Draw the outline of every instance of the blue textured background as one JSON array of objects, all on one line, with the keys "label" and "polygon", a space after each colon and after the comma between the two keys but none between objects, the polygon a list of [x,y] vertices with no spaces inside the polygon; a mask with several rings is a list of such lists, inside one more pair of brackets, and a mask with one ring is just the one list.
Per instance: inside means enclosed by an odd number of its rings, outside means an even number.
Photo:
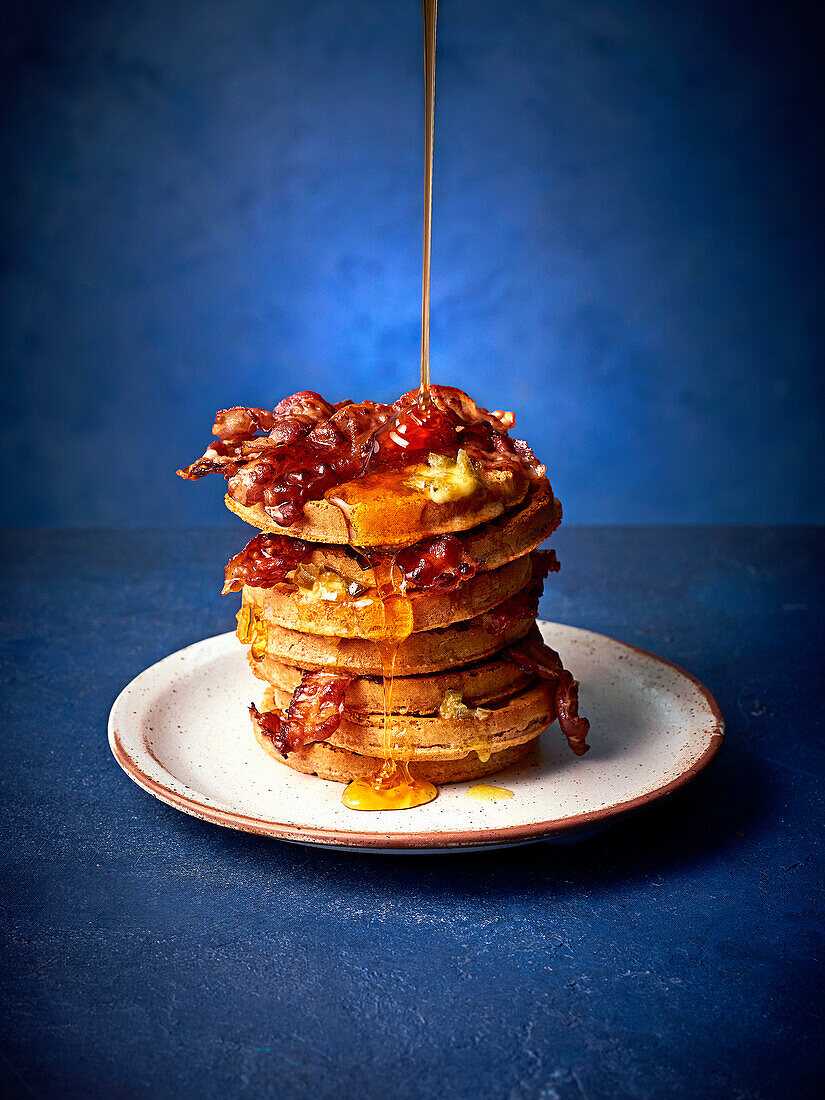
[{"label": "blue textured background", "polygon": [[[415,0],[354,0],[40,4],[31,1],[4,14],[4,365],[6,522],[21,524],[227,523],[217,485],[185,485],[172,471],[202,451],[215,408],[235,403],[269,404],[298,388],[316,388],[331,396],[391,398],[412,385],[417,370],[422,156],[420,15]],[[467,388],[484,404],[514,408],[573,521],[825,521],[822,373],[822,52],[816,5],[780,3],[540,2],[441,0],[434,235],[433,356],[435,378]]]}]

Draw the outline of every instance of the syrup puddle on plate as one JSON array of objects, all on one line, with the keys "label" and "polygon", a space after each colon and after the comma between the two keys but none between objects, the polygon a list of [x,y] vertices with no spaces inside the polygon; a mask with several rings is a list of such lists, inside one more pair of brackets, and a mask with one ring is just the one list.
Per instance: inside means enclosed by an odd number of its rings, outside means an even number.
[{"label": "syrup puddle on plate", "polygon": [[478,784],[469,788],[467,792],[467,797],[483,801],[504,801],[513,797],[515,792],[505,788],[486,784]]}]

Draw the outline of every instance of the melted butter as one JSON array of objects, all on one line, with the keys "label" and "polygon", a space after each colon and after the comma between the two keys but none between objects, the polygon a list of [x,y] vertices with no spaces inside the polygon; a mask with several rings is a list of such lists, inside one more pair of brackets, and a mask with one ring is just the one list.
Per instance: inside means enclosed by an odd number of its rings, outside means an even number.
[{"label": "melted butter", "polygon": [[469,788],[467,792],[467,796],[476,800],[491,801],[503,801],[513,797],[514,792],[508,789],[496,786],[485,784],[478,784]]},{"label": "melted butter", "polygon": [[243,603],[237,617],[237,636],[242,643],[250,645],[252,655],[257,661],[265,656],[267,649],[267,632],[265,624],[257,613],[249,604]]},{"label": "melted butter", "polygon": [[473,718],[481,720],[488,718],[492,713],[490,709],[482,707],[471,708],[464,704],[462,692],[454,690],[447,690],[438,709],[439,716],[445,719],[464,719]]},{"label": "melted butter", "polygon": [[427,463],[416,466],[406,480],[404,484],[422,494],[436,504],[451,503],[476,493],[481,485],[481,480],[467,453],[460,449],[455,459],[439,454],[429,454]]},{"label": "melted butter", "polygon": [[299,566],[287,574],[287,580],[292,581],[302,592],[304,596],[313,599],[319,599],[329,602],[336,602],[345,600],[351,595],[350,587],[340,573],[333,569],[323,566],[309,564]]}]

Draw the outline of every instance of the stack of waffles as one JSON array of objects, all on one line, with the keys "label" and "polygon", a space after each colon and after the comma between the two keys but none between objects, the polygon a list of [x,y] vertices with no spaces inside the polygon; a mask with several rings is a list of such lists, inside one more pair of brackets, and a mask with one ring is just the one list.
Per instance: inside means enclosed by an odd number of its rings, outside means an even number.
[{"label": "stack of waffles", "polygon": [[[290,528],[272,527],[262,509],[243,508],[227,497],[227,504],[245,519],[269,529],[274,539],[294,538],[301,559],[282,582],[269,587],[244,586],[237,635],[248,645],[251,669],[266,685],[260,707],[251,708],[256,739],[267,752],[292,768],[342,782],[376,775],[401,761],[415,778],[442,784],[488,776],[522,759],[557,716],[560,661],[542,644],[535,620],[545,574],[557,567],[554,554],[536,549],[561,522],[561,508],[545,478],[534,483],[521,500],[507,508],[506,485],[482,505],[421,503],[398,479],[390,495],[386,485],[354,482],[358,495],[307,505],[301,523]],[[394,500],[382,516],[384,492]],[[267,535],[257,537],[260,550],[265,551]],[[407,515],[398,501],[409,495]],[[570,745],[583,750],[583,734]],[[407,540],[399,549],[399,530]]]},{"label": "stack of waffles", "polygon": [[243,592],[237,630],[256,676],[266,684],[261,702],[249,706],[256,737],[264,750],[292,769],[349,784],[344,804],[360,809],[413,807],[436,796],[435,785],[492,775],[522,759],[555,719],[575,754],[586,752],[587,721],[578,716],[578,685],[537,631],[536,616],[545,576],[559,567],[553,552],[538,549],[561,522],[561,508],[539,462],[526,442],[510,437],[513,413],[482,409],[459,389],[423,385],[390,405],[346,400],[333,405],[309,390],[290,396],[272,410],[240,406],[218,412],[211,442],[201,459],[178,473],[192,481],[218,471],[228,480],[227,507],[260,532],[227,564],[225,591]]}]

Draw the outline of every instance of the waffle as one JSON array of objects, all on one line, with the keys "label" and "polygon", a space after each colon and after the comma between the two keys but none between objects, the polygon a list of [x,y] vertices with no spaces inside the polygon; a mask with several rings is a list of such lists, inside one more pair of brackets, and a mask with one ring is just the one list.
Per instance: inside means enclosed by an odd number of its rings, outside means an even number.
[{"label": "waffle", "polygon": [[529,489],[527,480],[510,471],[492,471],[485,474],[478,491],[457,501],[437,504],[428,501],[405,485],[412,472],[412,467],[396,471],[391,494],[387,492],[385,475],[368,476],[341,486],[337,491],[342,502],[353,501],[348,523],[342,508],[330,500],[306,501],[300,521],[287,526],[276,525],[260,504],[245,506],[228,495],[224,499],[228,508],[246,522],[260,529],[320,543],[345,545],[351,542],[351,527],[368,526],[373,546],[387,546],[416,541],[432,535],[465,531],[492,520],[525,499]]}]

